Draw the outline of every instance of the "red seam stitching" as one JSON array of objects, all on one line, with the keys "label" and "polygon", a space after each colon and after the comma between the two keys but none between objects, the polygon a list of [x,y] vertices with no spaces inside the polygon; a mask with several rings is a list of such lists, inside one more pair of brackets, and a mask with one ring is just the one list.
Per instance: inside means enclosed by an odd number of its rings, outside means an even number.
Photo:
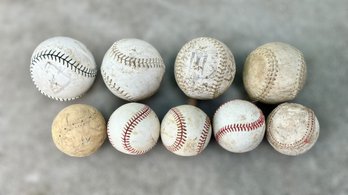
[{"label": "red seam stitching", "polygon": [[172,108],[171,110],[175,120],[176,121],[178,130],[175,142],[170,146],[167,146],[167,149],[172,152],[174,152],[178,150],[183,146],[186,141],[187,136],[186,129],[186,123],[182,114],[177,108]]},{"label": "red seam stitching", "polygon": [[259,118],[255,121],[251,123],[241,124],[230,124],[223,127],[217,132],[215,136],[217,141],[218,141],[226,134],[232,132],[241,132],[252,131],[260,127],[264,124],[265,120],[264,116],[261,112]]},{"label": "red seam stitching", "polygon": [[205,122],[203,128],[203,130],[198,143],[197,153],[201,153],[203,151],[205,143],[207,139],[209,132],[210,124],[210,120],[208,116],[206,116]]},{"label": "red seam stitching", "polygon": [[109,143],[110,142],[112,146],[116,148],[116,146],[113,141],[111,137],[109,127],[109,123],[107,126],[107,134],[109,139]]},{"label": "red seam stitching", "polygon": [[144,106],[141,110],[134,115],[131,119],[129,119],[124,128],[122,135],[122,144],[125,150],[126,150],[132,154],[134,154],[138,155],[147,152],[147,150],[138,150],[132,147],[130,143],[130,135],[136,126],[144,119],[150,114],[151,110],[148,106]]}]

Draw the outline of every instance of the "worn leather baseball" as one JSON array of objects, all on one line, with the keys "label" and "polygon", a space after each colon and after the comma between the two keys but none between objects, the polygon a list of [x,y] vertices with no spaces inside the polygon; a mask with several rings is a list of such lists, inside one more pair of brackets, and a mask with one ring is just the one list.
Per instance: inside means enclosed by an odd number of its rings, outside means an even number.
[{"label": "worn leather baseball", "polygon": [[219,145],[230,152],[241,153],[250,151],[256,148],[260,144],[263,139],[265,132],[265,120],[264,116],[262,112],[258,107],[251,103],[247,101],[241,100],[232,100],[221,105],[217,110],[214,115],[213,122],[214,132],[215,138]]},{"label": "worn leather baseball", "polygon": [[64,153],[71,156],[78,157],[82,157],[87,156],[93,153],[100,148],[104,141],[106,137],[106,125],[105,120],[100,112],[95,108],[91,106],[82,104],[74,104],[65,108],[57,114],[52,124],[52,137],[55,144],[58,149]]},{"label": "worn leather baseball", "polygon": [[105,55],[101,67],[101,71],[103,79],[108,89],[115,95],[127,101],[138,101],[150,97],[158,90],[165,71],[165,66],[161,57],[157,50],[151,45],[143,40],[135,39],[123,39],[114,43]]},{"label": "worn leather baseball", "polygon": [[283,102],[294,99],[303,87],[306,79],[306,64],[302,53],[297,49],[289,44],[278,42],[273,42],[260,46],[249,54],[244,65],[243,76],[244,85],[247,92],[252,100],[273,104]]},{"label": "worn leather baseball", "polygon": [[283,154],[295,156],[306,152],[311,149],[318,139],[320,130],[319,123],[317,118],[312,110],[302,105],[294,103],[283,103],[275,108],[268,117],[267,122],[267,136],[268,142],[272,145],[274,149]]},{"label": "worn leather baseball", "polygon": [[129,103],[120,107],[114,111],[110,118],[108,122],[107,131],[110,142],[117,150],[123,153],[131,155],[139,155],[143,154],[147,152],[155,146],[158,140],[160,131],[160,123],[158,118],[155,112],[148,106],[143,104],[137,103]]},{"label": "worn leather baseball", "polygon": [[197,38],[190,41],[183,46],[179,52],[176,58],[174,70],[176,82],[181,90],[189,97],[196,99],[213,99],[219,96],[227,90],[231,85],[235,75],[236,70],[234,58],[232,53],[225,44],[215,39],[207,37],[200,37],[202,38]]},{"label": "worn leather baseball", "polygon": [[212,131],[209,117],[200,109],[194,106],[188,105],[182,105],[170,109],[163,119],[161,125],[161,138],[164,145],[168,150],[175,154],[182,156],[192,156],[196,155],[200,153],[205,149],[208,144],[210,140]]},{"label": "worn leather baseball", "polygon": [[96,65],[93,57],[90,51],[80,42],[74,39],[66,37],[53,37],[39,44],[32,54],[30,69],[31,77],[36,87],[41,93],[50,98],[61,101],[73,100],[80,97],[90,88],[94,81],[97,73]]}]

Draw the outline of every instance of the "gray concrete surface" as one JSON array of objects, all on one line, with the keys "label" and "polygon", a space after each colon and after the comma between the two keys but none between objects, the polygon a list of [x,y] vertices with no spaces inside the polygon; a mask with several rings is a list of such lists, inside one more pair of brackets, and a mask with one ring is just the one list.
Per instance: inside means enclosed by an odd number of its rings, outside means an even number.
[{"label": "gray concrete surface", "polygon": [[[348,6],[346,0],[324,1],[279,1],[275,0],[263,1],[254,0],[250,1],[230,0],[200,1],[196,0],[180,1],[159,0],[147,1],[136,0],[122,1],[71,1],[67,0],[55,1],[33,0],[35,1],[1,0],[0,5],[0,150],[0,195],[85,194],[264,194],[348,194],[348,128],[347,86],[348,82]],[[230,89],[222,96],[212,101],[200,101],[198,105],[211,116],[216,108],[225,101],[237,98],[247,99],[243,86],[241,74],[244,60],[249,52],[261,44],[272,41],[281,41],[289,43],[302,50],[308,65],[308,78],[304,89],[294,102],[302,103],[315,111],[319,119],[321,127],[320,137],[314,148],[306,154],[298,157],[289,157],[276,153],[265,140],[255,151],[244,154],[232,154],[222,149],[212,140],[207,149],[197,157],[185,158],[176,156],[168,152],[160,142],[153,150],[144,156],[134,157],[119,153],[106,141],[101,150],[88,158],[71,158],[58,151],[51,140],[50,125],[56,113],[66,106],[75,103],[87,103],[100,109],[106,118],[119,106],[125,103],[111,94],[104,85],[100,75],[87,95],[80,99],[70,102],[56,102],[41,95],[35,88],[30,79],[29,68],[30,57],[34,49],[42,40],[57,35],[63,35],[75,38],[85,43],[94,55],[99,66],[106,51],[117,39],[133,37],[143,39],[154,45],[160,52],[167,66],[165,78],[158,93],[145,102],[155,110],[160,118],[173,106],[185,103],[186,99],[175,83],[173,75],[173,63],[179,49],[186,41],[199,36],[212,36],[226,43],[235,55],[238,70],[236,79]],[[266,113],[274,107],[260,104]]]}]

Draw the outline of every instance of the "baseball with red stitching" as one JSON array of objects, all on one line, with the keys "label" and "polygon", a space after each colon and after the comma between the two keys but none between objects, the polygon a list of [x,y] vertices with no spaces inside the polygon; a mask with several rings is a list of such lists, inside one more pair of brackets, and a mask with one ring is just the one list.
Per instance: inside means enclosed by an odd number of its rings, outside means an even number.
[{"label": "baseball with red stitching", "polygon": [[229,48],[223,43],[213,38],[207,37],[199,37],[201,38],[196,38],[190,41],[183,46],[177,55],[174,68],[175,78],[180,89],[189,97],[196,99],[213,99],[225,92],[232,83],[235,75],[236,69],[234,57]]},{"label": "baseball with red stitching", "polygon": [[304,86],[306,78],[306,64],[302,52],[289,44],[278,42],[273,42],[262,45],[250,53],[245,61],[243,73],[243,80],[245,88],[251,99],[262,102],[274,104],[291,100],[295,98]]},{"label": "baseball with red stitching", "polygon": [[104,81],[107,87],[112,93],[118,97],[128,101],[138,101],[150,97],[158,90],[165,71],[165,65],[158,51],[151,45],[143,40],[135,39],[123,39],[114,43],[106,53],[101,66],[101,73]]},{"label": "baseball with red stitching", "polygon": [[260,144],[263,139],[265,132],[265,120],[264,116],[262,112],[258,107],[251,103],[247,101],[241,100],[232,100],[221,105],[217,110],[214,115],[213,122],[213,129],[215,138],[218,144],[228,151],[236,153],[241,153],[248,152],[256,148]]},{"label": "baseball with red stitching", "polygon": [[272,145],[274,149],[283,154],[288,155],[294,156],[305,153],[313,147],[317,140],[319,136],[320,126],[317,118],[315,114],[311,109],[299,104],[293,103],[283,103],[275,108],[270,114],[267,119],[267,138],[268,142]]},{"label": "baseball with red stitching", "polygon": [[182,105],[170,109],[163,119],[161,125],[161,138],[164,145],[168,150],[177,155],[184,156],[192,156],[196,155],[200,153],[205,149],[209,142],[211,137],[212,131],[210,120],[208,116],[200,109],[194,106],[190,105]]},{"label": "baseball with red stitching", "polygon": [[158,118],[156,114],[149,106],[139,103],[129,103],[120,107],[113,112],[108,122],[107,128],[107,132],[109,140],[113,147],[119,151],[126,154],[133,155],[139,155],[143,154],[147,152],[155,146],[158,140],[160,131],[160,123]]},{"label": "baseball with red stitching", "polygon": [[32,54],[30,69],[31,77],[36,87],[41,93],[50,98],[61,101],[73,100],[82,96],[90,88],[94,81],[97,73],[97,70],[94,58],[90,51],[80,42],[74,39],[67,37],[53,37],[39,44]]}]

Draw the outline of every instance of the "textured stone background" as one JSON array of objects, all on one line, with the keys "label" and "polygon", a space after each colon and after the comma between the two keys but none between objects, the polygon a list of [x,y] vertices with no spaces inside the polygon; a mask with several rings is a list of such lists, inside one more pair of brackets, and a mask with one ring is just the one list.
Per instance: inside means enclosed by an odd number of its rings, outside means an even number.
[{"label": "textured stone background", "polygon": [[[132,0],[126,1],[88,1],[0,0],[0,92],[0,195],[83,194],[276,194],[348,194],[348,131],[347,80],[348,68],[348,6],[345,0],[325,1],[280,1],[276,0],[264,1],[221,0],[207,1],[192,0],[186,1],[155,0],[151,1]],[[30,80],[29,69],[30,57],[34,49],[42,40],[57,35],[63,35],[75,38],[86,44],[95,56],[96,62],[100,66],[104,54],[115,40],[132,37],[143,39],[154,45],[160,52],[167,66],[165,78],[158,93],[149,100],[144,101],[156,111],[160,119],[173,106],[185,103],[186,99],[175,83],[173,73],[173,63],[179,49],[186,41],[199,36],[209,36],[214,37],[226,43],[235,55],[238,70],[237,75],[230,89],[222,96],[212,101],[200,101],[199,106],[211,116],[216,108],[225,101],[237,98],[247,98],[243,88],[241,74],[244,61],[249,52],[261,44],[272,41],[281,41],[289,43],[303,51],[308,65],[308,78],[304,89],[295,101],[312,108],[318,116],[321,127],[321,132],[318,142],[311,151],[304,155],[296,157],[289,157],[276,153],[265,140],[255,151],[244,154],[232,154],[222,149],[213,140],[204,152],[197,157],[185,158],[176,156],[168,152],[160,142],[153,150],[144,156],[134,157],[119,153],[106,141],[101,150],[88,158],[71,158],[58,151],[51,140],[50,125],[56,113],[66,106],[75,103],[87,103],[100,109],[106,118],[119,106],[125,103],[111,94],[104,85],[100,75],[87,95],[80,99],[72,102],[56,102],[41,95]],[[272,106],[259,105],[268,113]]]}]

